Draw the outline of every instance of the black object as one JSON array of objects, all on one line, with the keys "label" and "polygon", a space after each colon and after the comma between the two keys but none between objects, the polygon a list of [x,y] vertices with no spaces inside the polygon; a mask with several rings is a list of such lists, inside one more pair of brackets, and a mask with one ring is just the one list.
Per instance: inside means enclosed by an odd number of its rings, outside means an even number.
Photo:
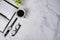
[{"label": "black object", "polygon": [[9,20],[6,16],[1,13],[0,14],[0,15],[7,19],[8,20]]},{"label": "black object", "polygon": [[6,0],[4,0],[4,1],[17,9],[19,8]]},{"label": "black object", "polygon": [[17,27],[16,25],[15,30],[12,30],[16,33],[12,34],[12,36],[15,36],[20,28],[22,26],[19,24],[17,25],[19,26],[17,30],[16,26]]},{"label": "black object", "polygon": [[4,30],[2,31],[4,32],[8,26],[11,21],[16,13],[15,12],[7,24]]},{"label": "black object", "polygon": [[18,16],[20,17],[24,16],[24,11],[22,10],[18,10],[17,13]]},{"label": "black object", "polygon": [[[15,23],[16,22],[18,18],[16,18],[11,25],[10,28],[12,28]],[[6,35],[11,31],[8,29],[5,34],[4,36],[8,36]]]},{"label": "black object", "polygon": [[8,34],[10,30],[7,30],[6,34],[3,36],[7,36],[7,34]]}]

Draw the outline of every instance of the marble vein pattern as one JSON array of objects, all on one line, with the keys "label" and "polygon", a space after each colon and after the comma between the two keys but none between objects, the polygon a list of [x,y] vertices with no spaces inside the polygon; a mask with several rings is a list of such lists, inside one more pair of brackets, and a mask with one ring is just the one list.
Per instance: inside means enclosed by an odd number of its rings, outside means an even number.
[{"label": "marble vein pattern", "polygon": [[[23,40],[60,40],[60,0],[23,0],[24,2],[24,8],[28,9],[27,10],[27,12],[26,19],[21,19],[17,22],[21,21],[20,22],[22,26],[22,27],[19,31],[21,32],[18,32],[18,33],[14,38],[10,37],[11,39],[12,40],[18,40],[16,39]],[[4,37],[3,40],[5,40]],[[22,30],[23,31],[21,31],[21,30]],[[1,37],[2,37],[2,36],[1,35]],[[0,39],[1,39],[1,38],[0,37]]]}]

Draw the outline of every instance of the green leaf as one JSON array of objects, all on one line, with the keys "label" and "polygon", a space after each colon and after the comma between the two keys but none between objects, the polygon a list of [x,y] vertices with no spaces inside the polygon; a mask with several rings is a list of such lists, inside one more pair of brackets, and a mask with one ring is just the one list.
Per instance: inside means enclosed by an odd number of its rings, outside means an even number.
[{"label": "green leaf", "polygon": [[23,1],[21,0],[12,0],[18,5],[22,5],[23,3]]}]

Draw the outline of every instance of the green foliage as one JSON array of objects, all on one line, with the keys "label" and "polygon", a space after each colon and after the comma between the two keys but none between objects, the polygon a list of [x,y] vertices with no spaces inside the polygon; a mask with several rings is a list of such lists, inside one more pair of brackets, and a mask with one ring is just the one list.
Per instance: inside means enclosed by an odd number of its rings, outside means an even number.
[{"label": "green foliage", "polygon": [[12,0],[18,5],[22,5],[23,4],[22,0]]}]

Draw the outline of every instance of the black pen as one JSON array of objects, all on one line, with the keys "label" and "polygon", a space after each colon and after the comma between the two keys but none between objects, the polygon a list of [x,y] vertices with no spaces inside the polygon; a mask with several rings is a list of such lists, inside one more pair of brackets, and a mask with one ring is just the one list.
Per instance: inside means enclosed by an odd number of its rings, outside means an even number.
[{"label": "black pen", "polygon": [[[13,22],[9,28],[10,28],[12,29],[13,25],[14,25],[18,18],[16,18]],[[9,29],[8,29],[4,35],[4,36],[8,36],[6,35],[12,30]]]},{"label": "black pen", "polygon": [[7,24],[3,31],[3,34],[8,26],[15,15],[16,14],[15,12]]}]

